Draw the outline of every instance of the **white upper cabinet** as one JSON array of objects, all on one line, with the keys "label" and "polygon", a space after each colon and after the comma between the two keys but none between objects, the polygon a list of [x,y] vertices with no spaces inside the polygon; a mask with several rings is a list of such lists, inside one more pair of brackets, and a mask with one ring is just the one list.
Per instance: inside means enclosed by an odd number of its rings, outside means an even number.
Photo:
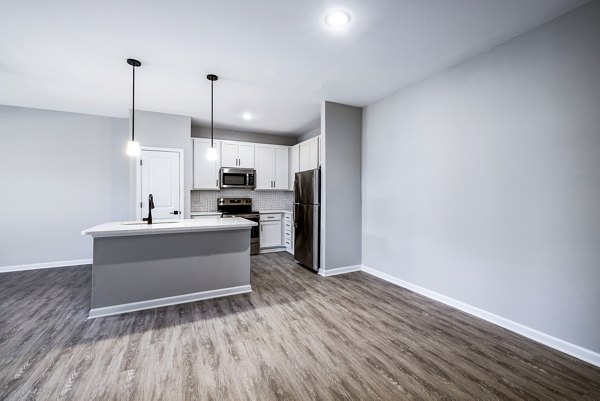
[{"label": "white upper cabinet", "polygon": [[290,160],[289,169],[289,190],[293,190],[295,175],[296,172],[300,171],[300,162],[299,158],[300,156],[299,152],[300,146],[299,144],[289,148],[289,162]]},{"label": "white upper cabinet", "polygon": [[299,171],[311,170],[319,167],[320,161],[320,138],[321,137],[317,136],[299,144]]},{"label": "white upper cabinet", "polygon": [[256,150],[256,189],[273,189],[274,152],[273,146],[267,145],[257,144],[255,148]]},{"label": "white upper cabinet", "polygon": [[255,168],[255,145],[251,143],[228,141],[222,141],[221,146],[221,167]]},{"label": "white upper cabinet", "polygon": [[281,190],[287,190],[289,187],[288,183],[289,181],[288,171],[289,167],[289,154],[288,147],[278,146],[275,149],[275,160],[274,185],[274,189]]},{"label": "white upper cabinet", "polygon": [[238,143],[238,150],[239,166],[237,167],[244,168],[255,168],[255,144],[249,143]]},{"label": "white upper cabinet", "polygon": [[[193,138],[193,189],[212,190],[219,190],[219,170],[221,166],[220,158],[214,161],[207,160],[207,150],[211,144],[211,140],[202,138]],[[221,155],[221,142],[215,139],[214,144],[217,150],[217,154]]]},{"label": "white upper cabinet", "polygon": [[223,141],[221,145],[221,163],[222,167],[238,167],[238,146],[236,142]]},{"label": "white upper cabinet", "polygon": [[256,160],[256,189],[263,190],[289,190],[289,178],[288,174],[289,168],[289,151],[287,146],[281,146],[262,144],[256,144],[255,150]]}]

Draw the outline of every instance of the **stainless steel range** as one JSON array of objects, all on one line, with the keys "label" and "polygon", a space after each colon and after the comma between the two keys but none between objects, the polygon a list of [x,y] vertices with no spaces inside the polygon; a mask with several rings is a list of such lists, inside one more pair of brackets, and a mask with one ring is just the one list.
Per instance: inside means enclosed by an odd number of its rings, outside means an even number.
[{"label": "stainless steel range", "polygon": [[[222,218],[239,217],[244,218],[255,222],[260,225],[260,216],[258,212],[252,210],[252,198],[219,198],[217,201],[217,210],[222,213]],[[251,228],[251,235],[250,254],[254,255],[259,253],[260,243],[260,234],[259,225]]]}]

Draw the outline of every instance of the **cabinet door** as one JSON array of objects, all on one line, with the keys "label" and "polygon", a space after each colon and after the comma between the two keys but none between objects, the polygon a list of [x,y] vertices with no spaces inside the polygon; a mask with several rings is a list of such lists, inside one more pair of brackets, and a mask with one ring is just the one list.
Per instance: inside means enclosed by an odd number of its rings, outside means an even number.
[{"label": "cabinet door", "polygon": [[299,171],[305,171],[310,169],[310,152],[309,150],[310,146],[309,141],[306,141],[299,144]]},{"label": "cabinet door", "polygon": [[243,168],[255,168],[255,145],[248,143],[238,143],[238,167]]},{"label": "cabinet door", "polygon": [[238,146],[236,142],[222,141],[221,144],[221,167],[238,167]]},{"label": "cabinet door", "polygon": [[274,189],[283,190],[287,190],[289,185],[288,184],[289,178],[288,174],[289,168],[288,147],[278,147],[280,146],[274,148]]},{"label": "cabinet door", "polygon": [[256,189],[266,189],[268,190],[273,189],[274,173],[274,147],[267,145],[256,145],[256,158],[255,162],[256,168]]},{"label": "cabinet door", "polygon": [[289,157],[290,161],[289,168],[289,183],[288,189],[293,190],[294,181],[296,172],[300,171],[299,166],[300,160],[299,149],[300,149],[299,145],[295,145],[289,148]]},{"label": "cabinet door", "polygon": [[260,222],[260,248],[280,247],[282,244],[282,230],[281,221],[270,221],[266,222]]},{"label": "cabinet door", "polygon": [[319,164],[319,144],[320,138],[316,137],[309,140],[309,169],[314,169],[318,168]]},{"label": "cabinet door", "polygon": [[[213,161],[207,159],[207,149],[210,147],[211,143],[210,139],[193,139],[193,189],[211,190],[215,190],[219,189],[219,185],[218,181],[219,177],[220,159]],[[217,149],[217,154],[220,154],[220,141],[214,141],[214,145]]]}]

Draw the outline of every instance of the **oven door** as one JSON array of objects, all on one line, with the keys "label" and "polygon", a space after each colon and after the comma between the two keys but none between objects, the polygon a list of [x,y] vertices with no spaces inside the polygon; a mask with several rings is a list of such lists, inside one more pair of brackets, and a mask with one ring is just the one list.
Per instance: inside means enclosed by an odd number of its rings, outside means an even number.
[{"label": "oven door", "polygon": [[257,226],[251,227],[251,235],[250,254],[253,255],[259,254],[260,242],[260,220],[259,215],[253,215],[249,216],[239,216],[257,223]]},{"label": "oven door", "polygon": [[220,168],[220,188],[237,188],[254,189],[255,185],[254,180],[254,176],[255,170],[251,169]]}]

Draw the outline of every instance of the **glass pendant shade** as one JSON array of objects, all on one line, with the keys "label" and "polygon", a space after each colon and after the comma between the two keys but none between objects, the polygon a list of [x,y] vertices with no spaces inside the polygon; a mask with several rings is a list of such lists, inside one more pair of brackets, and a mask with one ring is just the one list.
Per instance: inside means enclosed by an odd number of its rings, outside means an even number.
[{"label": "glass pendant shade", "polygon": [[206,158],[211,161],[217,160],[218,156],[217,149],[213,146],[212,146],[207,149]]},{"label": "glass pendant shade", "polygon": [[131,141],[131,140],[127,142],[127,147],[126,152],[128,156],[136,157],[140,155],[140,143],[137,141]]}]

